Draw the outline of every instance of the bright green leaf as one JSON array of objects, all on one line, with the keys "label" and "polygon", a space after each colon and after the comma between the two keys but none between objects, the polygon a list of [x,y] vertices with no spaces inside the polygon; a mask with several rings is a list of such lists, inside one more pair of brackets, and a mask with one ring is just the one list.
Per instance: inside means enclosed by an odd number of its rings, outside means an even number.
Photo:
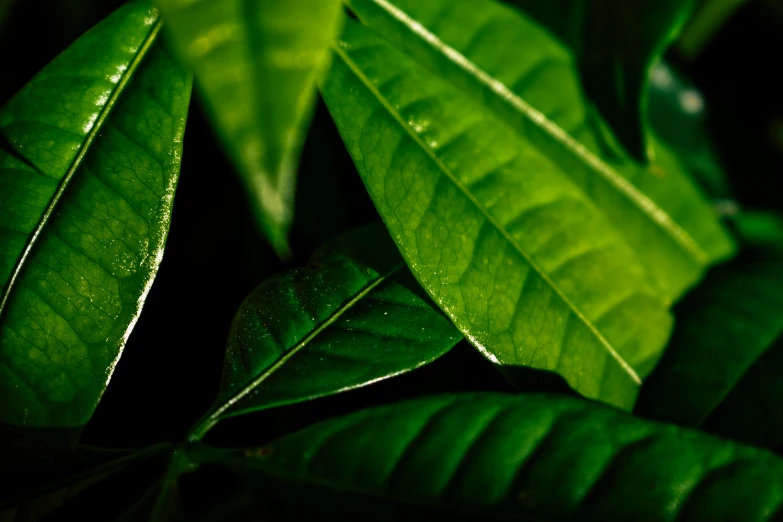
[{"label": "bright green leaf", "polygon": [[588,105],[581,94],[574,56],[536,23],[509,8],[489,0],[348,0],[362,22],[374,29],[429,70],[464,91],[488,110],[510,124],[555,163],[596,203],[637,253],[666,298],[674,301],[703,274],[705,266],[733,253],[732,242],[721,226],[713,208],[701,195],[671,152],[653,141],[655,161],[647,167],[642,167],[628,157],[617,155],[603,145],[608,137],[599,120],[589,117]]},{"label": "bright green leaf", "polygon": [[635,521],[744,522],[772,520],[783,504],[783,461],[766,452],[677,427],[648,422],[587,401],[552,395],[471,394],[425,398],[377,408],[323,422],[261,448],[223,459],[223,464],[262,484],[256,490],[266,505],[277,505],[297,520],[368,520],[381,513],[385,520],[434,520],[452,513],[460,520],[516,520]]},{"label": "bright green leaf", "polygon": [[234,320],[228,340],[222,385],[215,408],[192,437],[197,440],[219,419],[286,404],[299,402],[356,388],[418,368],[440,357],[461,339],[459,332],[438,312],[408,290],[391,279],[396,269],[380,274],[338,252],[322,251],[312,258],[309,267],[287,271],[264,282],[242,304]]},{"label": "bright green leaf", "polygon": [[184,126],[190,95],[190,80],[157,37],[161,26],[156,11],[143,2],[134,2],[122,8],[77,41],[26,85],[0,112],[0,130],[6,144],[0,152],[0,280],[4,286],[0,304],[0,422],[34,427],[83,425],[89,419],[108,382],[150,288],[162,256],[180,164]]},{"label": "bright green leaf", "polygon": [[557,371],[580,393],[627,408],[632,405],[641,379],[654,365],[668,337],[672,319],[647,283],[644,271],[595,206],[547,157],[505,123],[472,99],[422,69],[360,25],[349,20],[322,93],[371,196],[415,277],[464,334],[489,360],[506,365],[522,365]]},{"label": "bright green leaf", "polygon": [[641,161],[649,160],[646,145],[648,72],[652,64],[659,59],[666,48],[676,37],[693,11],[695,0],[503,0],[506,4],[514,5],[543,24],[574,51],[583,89],[587,98],[594,104],[632,156]]},{"label": "bright green leaf", "polygon": [[700,287],[679,304],[676,310],[678,321],[669,348],[643,388],[637,406],[637,413],[656,419],[692,426],[696,426],[747,442],[775,447],[783,442],[783,410],[779,400],[783,387],[783,287],[783,256],[780,251],[748,251],[730,264],[720,267],[708,276]]},{"label": "bright green leaf", "polygon": [[288,235],[293,218],[294,193],[299,155],[309,121],[315,94],[315,81],[327,62],[329,45],[338,31],[342,16],[341,0],[157,0],[180,54],[192,69],[225,147],[244,182],[260,227],[280,256],[289,256]]}]

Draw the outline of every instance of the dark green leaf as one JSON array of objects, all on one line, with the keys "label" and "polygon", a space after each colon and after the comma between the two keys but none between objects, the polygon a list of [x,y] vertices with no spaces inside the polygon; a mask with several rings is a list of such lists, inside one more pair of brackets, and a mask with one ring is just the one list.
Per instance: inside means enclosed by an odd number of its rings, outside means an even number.
[{"label": "dark green leaf", "polygon": [[[41,520],[49,520],[48,516],[81,495],[88,495],[87,491],[98,483],[139,464],[159,459],[172,449],[172,445],[164,443],[148,447],[132,453],[114,450],[99,450],[87,448],[80,449],[81,457],[79,462],[73,465],[84,469],[20,495],[15,499],[0,493],[0,520],[11,522],[19,521],[30,522]],[[93,463],[85,466],[84,463]],[[4,479],[10,478],[4,475]]]},{"label": "dark green leaf", "polygon": [[768,212],[756,211],[751,211],[747,212],[742,212],[736,216],[732,223],[743,243],[751,247],[760,248],[758,247],[779,251],[783,250],[783,219],[777,215]]},{"label": "dark green leaf", "polygon": [[600,121],[588,117],[589,111],[581,93],[573,55],[535,23],[511,9],[487,0],[349,0],[350,4],[363,22],[379,32],[426,68],[463,91],[481,104],[485,112],[493,112],[560,167],[601,209],[637,253],[666,298],[675,300],[702,275],[706,265],[730,255],[733,250],[732,242],[719,223],[715,211],[699,192],[672,153],[653,139],[654,163],[644,168],[627,157],[614,154],[603,145],[605,132]]},{"label": "dark green leaf", "polygon": [[749,251],[730,264],[720,267],[710,274],[699,288],[678,305],[676,312],[678,320],[670,346],[642,390],[637,408],[639,414],[656,419],[692,426],[701,426],[709,431],[746,442],[774,447],[783,444],[783,408],[779,400],[783,387],[783,304],[783,252]]},{"label": "dark green leaf", "polygon": [[627,408],[632,406],[641,377],[653,367],[668,337],[672,319],[647,282],[644,271],[595,206],[549,159],[501,120],[451,86],[440,81],[385,44],[369,30],[349,20],[322,93],[371,196],[415,277],[464,334],[491,361],[506,365],[525,365],[559,372],[578,392]]},{"label": "dark green leaf", "polygon": [[307,268],[290,270],[268,280],[256,289],[239,308],[229,335],[222,385],[215,408],[192,437],[198,439],[219,419],[332,394],[362,386],[415,369],[436,359],[453,347],[461,338],[459,332],[440,314],[405,288],[390,280],[396,269],[380,274],[339,253],[323,251],[314,256]]},{"label": "dark green leaf", "polygon": [[730,199],[731,193],[726,175],[721,165],[707,128],[705,102],[699,90],[668,65],[661,62],[650,70],[649,109],[651,128],[661,140],[677,154],[704,192],[713,199]]},{"label": "dark green leaf", "polygon": [[380,520],[433,520],[445,508],[477,520],[662,521],[772,521],[783,504],[783,462],[771,454],[677,427],[648,422],[587,401],[552,395],[472,394],[430,397],[374,409],[320,423],[257,450],[225,458],[223,463],[247,476],[262,480],[257,495],[299,516],[296,520]]},{"label": "dark green leaf", "polygon": [[157,0],[180,54],[193,70],[224,145],[245,184],[260,226],[273,247],[284,257],[289,256],[288,235],[293,217],[294,189],[300,150],[309,121],[315,93],[315,82],[328,57],[328,47],[339,28],[342,12],[340,0]]},{"label": "dark green leaf", "polygon": [[543,24],[575,52],[582,86],[587,97],[594,104],[632,156],[641,161],[649,160],[646,145],[647,76],[651,66],[675,38],[693,11],[694,0],[503,0],[506,4],[514,5]]},{"label": "dark green leaf", "polygon": [[190,94],[190,80],[157,38],[161,26],[156,11],[143,2],[134,2],[122,8],[77,41],[33,79],[0,111],[0,131],[7,145],[0,150],[0,280],[4,286],[0,306],[0,421],[27,426],[79,426],[89,419],[108,382],[156,274],[165,243],[180,164],[184,126]]}]

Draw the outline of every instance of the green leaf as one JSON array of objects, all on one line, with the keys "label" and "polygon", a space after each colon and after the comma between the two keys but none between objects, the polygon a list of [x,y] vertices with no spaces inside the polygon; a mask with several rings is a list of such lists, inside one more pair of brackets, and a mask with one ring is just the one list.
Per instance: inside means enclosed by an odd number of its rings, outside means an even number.
[{"label": "green leaf", "polygon": [[657,367],[643,387],[637,406],[637,413],[654,419],[701,427],[717,434],[773,448],[783,443],[783,409],[779,400],[783,387],[783,298],[783,255],[780,251],[750,250],[731,263],[718,268],[705,279],[704,284],[679,304],[676,310],[678,321],[669,347]]},{"label": "green leaf", "polygon": [[0,131],[6,144],[0,150],[0,281],[4,287],[0,303],[0,422],[33,427],[83,425],[89,419],[108,382],[147,295],[162,257],[180,164],[184,126],[190,95],[190,79],[157,38],[161,26],[156,11],[143,2],[133,2],[122,8],[79,39],[28,83],[0,112]]},{"label": "green leaf", "polygon": [[461,338],[459,332],[438,312],[391,278],[400,266],[380,274],[338,252],[321,251],[312,258],[307,268],[289,270],[262,283],[242,304],[233,322],[228,341],[221,389],[213,411],[195,432],[191,440],[198,440],[219,419],[342,392],[410,371],[433,361],[451,349]]},{"label": "green leaf", "polygon": [[426,68],[463,91],[513,127],[555,163],[594,201],[637,253],[667,299],[675,300],[702,275],[707,264],[727,257],[734,251],[732,241],[720,225],[715,211],[699,192],[672,153],[653,139],[654,163],[644,168],[626,156],[616,154],[602,144],[610,137],[599,119],[589,117],[588,105],[581,94],[574,56],[536,23],[511,9],[489,0],[367,0],[348,0],[363,23],[371,27]]},{"label": "green leaf", "polygon": [[731,192],[726,174],[721,165],[707,128],[705,101],[703,95],[693,84],[667,64],[661,62],[653,67],[650,72],[649,107],[650,123],[652,130],[681,160],[693,178],[706,194],[713,199],[727,199],[731,197]]},{"label": "green leaf", "polygon": [[651,66],[659,59],[668,45],[673,42],[693,12],[695,0],[575,0],[503,0],[508,4],[514,5],[543,24],[574,51],[582,87],[587,98],[592,102],[614,131],[620,141],[634,158],[645,163],[648,159],[646,139],[647,126],[648,74]]},{"label": "green leaf", "polygon": [[586,401],[553,395],[468,394],[430,397],[378,408],[323,422],[260,448],[225,458],[223,464],[264,484],[256,489],[257,494],[299,516],[296,520],[360,520],[378,512],[390,520],[430,520],[445,508],[471,520],[686,521],[771,521],[783,503],[783,462],[771,454],[670,425],[651,423]]},{"label": "green leaf", "polygon": [[[49,520],[48,516],[81,495],[89,496],[91,488],[111,477],[138,465],[152,461],[153,465],[166,453],[173,449],[173,444],[161,443],[131,453],[117,450],[93,449],[86,447],[79,448],[81,458],[87,465],[79,462],[70,466],[83,468],[77,472],[72,471],[61,479],[50,482],[16,497],[8,497],[5,490],[0,495],[0,520],[11,522],[16,521],[32,522],[40,520]],[[12,479],[6,475],[5,479]]]},{"label": "green leaf", "polygon": [[224,146],[244,182],[261,229],[281,257],[289,257],[288,234],[293,218],[294,193],[299,155],[309,121],[316,92],[315,83],[328,58],[328,48],[343,19],[340,0],[157,0],[180,54],[193,71]]},{"label": "green leaf", "polygon": [[530,366],[559,372],[579,393],[627,408],[632,406],[642,376],[651,369],[664,347],[671,325],[671,317],[647,283],[643,269],[598,210],[562,172],[520,134],[467,96],[420,68],[361,25],[348,20],[329,76],[321,91],[376,206],[416,278],[474,346],[496,364]]}]

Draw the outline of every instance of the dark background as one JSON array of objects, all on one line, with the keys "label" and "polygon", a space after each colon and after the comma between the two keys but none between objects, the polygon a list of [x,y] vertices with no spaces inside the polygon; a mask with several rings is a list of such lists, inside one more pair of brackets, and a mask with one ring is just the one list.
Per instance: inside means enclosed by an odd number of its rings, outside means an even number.
[{"label": "dark background", "polygon": [[[267,276],[283,267],[255,230],[238,182],[214,138],[195,94],[187,126],[183,164],[174,210],[172,227],[161,267],[142,314],[101,403],[82,437],[82,443],[112,447],[139,447],[161,441],[179,441],[210,405],[219,385],[225,339],[235,310],[246,296]],[[783,173],[783,77],[780,56],[783,45],[783,10],[766,0],[749,0],[699,56],[690,62],[672,51],[667,59],[691,76],[708,101],[710,127],[742,208],[781,208],[778,181]],[[227,445],[257,444],[321,418],[365,406],[429,392],[510,389],[494,370],[472,349],[462,342],[454,351],[432,365],[402,377],[334,397],[227,421],[208,436],[208,442]],[[318,105],[300,171],[296,218],[292,239],[295,266],[305,264],[308,254],[325,238],[378,218],[322,102]],[[0,36],[0,54],[3,58],[0,104],[11,98],[22,85],[72,41],[122,3],[118,0],[29,0],[12,3]]]}]

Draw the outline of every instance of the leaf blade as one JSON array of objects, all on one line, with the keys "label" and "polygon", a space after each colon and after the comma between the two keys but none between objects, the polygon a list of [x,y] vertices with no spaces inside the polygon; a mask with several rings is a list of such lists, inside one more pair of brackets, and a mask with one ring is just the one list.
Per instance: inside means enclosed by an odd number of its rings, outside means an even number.
[{"label": "leaf blade", "polygon": [[314,255],[308,268],[289,270],[262,283],[246,300],[237,312],[228,340],[223,379],[215,408],[191,438],[198,441],[217,420],[283,405],[290,404],[347,391],[402,374],[434,361],[453,347],[462,337],[445,318],[408,290],[392,280],[399,266],[381,274],[336,251],[323,250]]},{"label": "leaf blade", "polygon": [[[578,391],[626,407],[632,402],[642,373],[648,371],[665,341],[670,322],[667,313],[648,288],[642,268],[589,202],[555,167],[509,129],[446,84],[442,84],[382,42],[367,29],[349,20],[329,76],[321,91],[374,202],[414,275],[474,346],[495,363],[528,365],[560,372]],[[650,313],[644,325],[623,312],[634,305]],[[625,335],[639,327],[650,335],[640,344]],[[617,286],[603,284],[613,279],[624,283]],[[583,278],[586,269],[593,271],[593,277]],[[483,303],[487,294],[493,298],[489,304]],[[605,269],[613,276],[597,275]],[[507,287],[498,289],[500,279]]]},{"label": "leaf blade", "polygon": [[327,49],[333,35],[339,28],[342,13],[340,0],[276,0],[261,2],[225,0],[158,0],[171,35],[182,57],[193,71],[224,146],[244,183],[261,230],[280,257],[289,257],[288,234],[293,218],[294,192],[298,157],[310,119],[315,95],[315,82],[328,58]]},{"label": "leaf blade", "polygon": [[13,151],[1,151],[0,194],[5,212],[0,213],[0,247],[3,252],[4,297],[0,329],[0,371],[3,375],[0,419],[10,424],[34,426],[77,426],[85,423],[101,396],[139,314],[158,267],[166,238],[180,161],[185,119],[191,83],[157,39],[159,28],[157,13],[143,2],[134,2],[119,10],[89,32],[33,79],[0,113],[0,126]]},{"label": "leaf blade", "polygon": [[534,23],[508,8],[491,1],[419,2],[408,0],[350,0],[349,4],[362,22],[375,30],[426,68],[481,101],[501,118],[526,135],[606,212],[626,241],[637,252],[667,299],[674,300],[699,278],[707,264],[730,256],[735,246],[718,222],[715,213],[683,171],[676,157],[655,142],[656,162],[644,169],[629,159],[608,150],[604,143],[607,138],[602,122],[591,117],[581,94],[573,55]]},{"label": "leaf blade", "polygon": [[636,413],[653,419],[696,427],[720,436],[774,449],[783,441],[783,432],[779,420],[780,408],[776,400],[783,368],[781,364],[783,324],[783,301],[780,296],[783,286],[780,270],[782,259],[780,251],[751,247],[731,263],[718,268],[707,277],[703,285],[681,303],[676,311],[679,318],[669,349],[642,389]]},{"label": "leaf blade", "polygon": [[[253,479],[269,475],[276,483],[272,503],[279,506],[291,491],[328,490],[333,501],[319,508],[335,508],[348,519],[358,519],[382,505],[385,513],[422,520],[448,509],[476,519],[540,518],[562,520],[674,520],[678,515],[688,520],[769,520],[783,501],[779,478],[783,472],[783,462],[770,454],[679,428],[644,421],[589,402],[553,395],[464,394],[453,396],[434,396],[377,408],[323,422],[260,448],[226,458],[222,463]],[[301,502],[283,504],[294,513],[307,508]]]}]

